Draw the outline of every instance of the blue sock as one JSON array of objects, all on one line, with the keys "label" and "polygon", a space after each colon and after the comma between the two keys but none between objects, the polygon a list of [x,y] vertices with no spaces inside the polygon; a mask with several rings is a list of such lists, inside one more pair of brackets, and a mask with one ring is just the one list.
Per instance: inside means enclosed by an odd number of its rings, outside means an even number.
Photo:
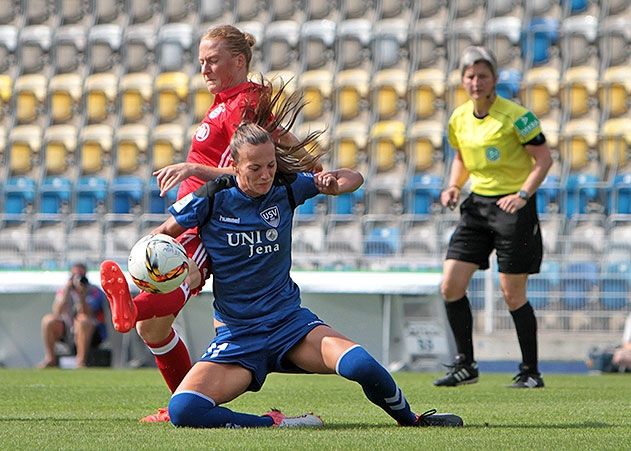
[{"label": "blue sock", "polygon": [[271,417],[267,416],[260,416],[235,412],[223,407],[217,406],[212,399],[200,393],[192,391],[182,391],[173,395],[169,404],[169,414],[173,425],[177,426],[203,428],[224,427],[269,427],[273,425],[273,421]]},{"label": "blue sock", "polygon": [[416,418],[402,392],[388,371],[367,352],[361,346],[356,345],[345,352],[337,362],[336,371],[340,376],[359,383],[368,399],[381,408],[401,425],[410,425],[414,423]]}]

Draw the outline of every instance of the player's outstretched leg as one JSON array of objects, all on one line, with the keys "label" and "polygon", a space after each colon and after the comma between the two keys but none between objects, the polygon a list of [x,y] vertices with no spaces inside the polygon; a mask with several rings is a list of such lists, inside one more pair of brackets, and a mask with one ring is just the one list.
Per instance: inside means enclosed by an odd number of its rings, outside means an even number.
[{"label": "player's outstretched leg", "polygon": [[101,285],[110,304],[112,320],[114,327],[118,332],[125,333],[132,329],[136,323],[137,309],[132,300],[128,284],[120,267],[116,262],[110,260],[106,260],[102,262],[100,270],[101,280]]}]

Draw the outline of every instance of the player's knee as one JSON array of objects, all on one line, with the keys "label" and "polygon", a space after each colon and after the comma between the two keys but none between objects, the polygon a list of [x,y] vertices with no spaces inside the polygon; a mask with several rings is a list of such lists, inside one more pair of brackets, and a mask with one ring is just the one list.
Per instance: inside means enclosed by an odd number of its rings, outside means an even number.
[{"label": "player's knee", "polygon": [[336,370],[338,374],[347,379],[362,383],[366,382],[369,379],[385,370],[362,346],[357,346],[352,348],[342,355],[338,361]]},{"label": "player's knee", "polygon": [[157,343],[166,339],[170,334],[175,317],[172,315],[165,317],[160,317],[139,321],[136,324],[136,329],[139,336],[147,343]]},{"label": "player's knee", "polygon": [[173,395],[169,403],[168,409],[171,423],[175,426],[182,427],[198,427],[200,418],[203,412],[213,408],[214,404],[210,401],[194,393],[186,392],[181,392]]}]

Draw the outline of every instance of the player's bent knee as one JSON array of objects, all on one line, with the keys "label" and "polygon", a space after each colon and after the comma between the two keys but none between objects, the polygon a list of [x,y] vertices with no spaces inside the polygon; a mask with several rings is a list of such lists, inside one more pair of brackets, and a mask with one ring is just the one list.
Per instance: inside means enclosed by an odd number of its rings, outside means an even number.
[{"label": "player's bent knee", "polygon": [[347,379],[355,381],[361,384],[381,373],[386,370],[364,349],[360,345],[349,348],[340,358],[336,366],[336,372],[341,376]]},{"label": "player's bent knee", "polygon": [[181,427],[195,427],[208,426],[200,421],[209,414],[207,413],[216,406],[210,399],[193,392],[180,392],[173,395],[169,403],[168,409],[171,422],[174,426]]}]

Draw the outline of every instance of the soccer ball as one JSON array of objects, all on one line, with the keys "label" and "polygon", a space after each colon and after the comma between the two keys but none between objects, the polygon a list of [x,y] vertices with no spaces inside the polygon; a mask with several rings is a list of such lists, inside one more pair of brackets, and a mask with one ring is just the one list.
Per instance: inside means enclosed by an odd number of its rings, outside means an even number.
[{"label": "soccer ball", "polygon": [[142,237],[132,248],[128,260],[128,271],[138,288],[149,293],[167,293],[177,289],[188,275],[188,258],[185,250],[182,245],[173,238],[164,234],[156,234]]}]

